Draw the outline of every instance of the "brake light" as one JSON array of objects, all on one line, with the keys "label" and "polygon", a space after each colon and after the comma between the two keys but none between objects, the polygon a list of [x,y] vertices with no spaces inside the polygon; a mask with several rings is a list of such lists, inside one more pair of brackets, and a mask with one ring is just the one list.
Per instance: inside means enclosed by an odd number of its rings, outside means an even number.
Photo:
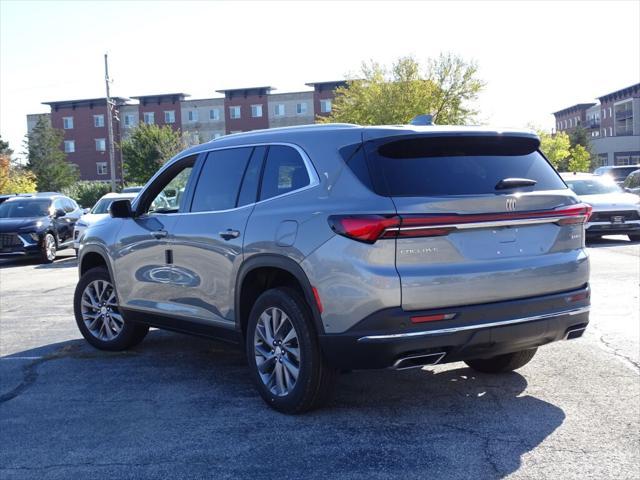
[{"label": "brake light", "polygon": [[560,225],[586,223],[592,214],[592,205],[584,204],[576,204],[570,206],[549,210],[545,210],[475,214],[426,214],[376,215],[338,215],[330,216],[328,220],[331,227],[336,233],[361,242],[374,244],[378,239],[393,238],[407,238],[444,236],[458,229],[479,228],[488,228],[483,224],[494,224],[491,226],[508,226],[510,222],[514,222],[541,219],[547,219]]},{"label": "brake light", "polygon": [[334,231],[339,234],[352,239],[367,243],[374,243],[380,238],[391,238],[395,237],[395,233],[386,232],[387,229],[397,229],[400,225],[400,217],[393,215],[389,216],[377,215],[354,215],[352,216],[333,216],[329,217],[329,224]]}]

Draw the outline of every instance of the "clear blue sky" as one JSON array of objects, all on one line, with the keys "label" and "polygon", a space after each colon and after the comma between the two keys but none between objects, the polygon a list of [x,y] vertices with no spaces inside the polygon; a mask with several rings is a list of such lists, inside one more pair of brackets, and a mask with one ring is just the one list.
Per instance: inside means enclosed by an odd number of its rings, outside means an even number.
[{"label": "clear blue sky", "polygon": [[640,82],[640,1],[524,2],[320,2],[123,2],[41,2],[0,0],[0,134],[19,152],[26,129],[26,114],[48,111],[41,101],[104,96],[103,53],[109,52],[114,94],[123,96],[182,91],[196,98],[213,96],[216,89],[269,84],[282,91],[303,90],[305,82],[337,79],[357,70],[362,60],[373,59],[386,64],[398,57],[411,54],[422,60],[447,50],[478,62],[481,76],[488,84],[478,104],[483,122],[497,125],[521,127],[532,123],[549,129],[554,124],[550,112]]}]

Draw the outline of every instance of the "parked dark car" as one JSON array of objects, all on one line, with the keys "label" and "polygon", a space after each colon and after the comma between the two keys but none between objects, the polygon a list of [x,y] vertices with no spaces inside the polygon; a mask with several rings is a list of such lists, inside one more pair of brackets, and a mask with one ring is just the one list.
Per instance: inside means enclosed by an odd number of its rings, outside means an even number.
[{"label": "parked dark car", "polygon": [[8,199],[0,205],[0,257],[19,256],[38,256],[42,262],[47,263],[54,261],[58,250],[73,246],[73,232],[75,224],[84,212],[74,200],[62,195],[54,193],[52,194],[39,194],[30,197],[16,196]]},{"label": "parked dark car", "polygon": [[4,194],[0,195],[0,204],[1,204],[5,201],[11,198],[18,197],[28,197],[32,195],[33,194],[17,194],[13,193],[15,194]]}]

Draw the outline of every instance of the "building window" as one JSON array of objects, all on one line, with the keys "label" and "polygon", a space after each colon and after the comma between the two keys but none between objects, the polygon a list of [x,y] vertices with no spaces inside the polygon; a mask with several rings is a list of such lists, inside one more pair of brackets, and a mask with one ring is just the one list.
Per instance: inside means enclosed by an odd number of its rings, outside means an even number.
[{"label": "building window", "polygon": [[258,104],[256,105],[251,105],[251,115],[253,118],[257,118],[262,117],[262,105]]},{"label": "building window", "polygon": [[604,166],[608,165],[608,154],[598,154],[598,166]]},{"label": "building window", "polygon": [[274,116],[284,116],[285,114],[285,105],[283,104],[277,104],[275,105],[274,106]]},{"label": "building window", "polygon": [[155,123],[155,116],[154,112],[145,112],[144,111],[143,116],[144,123],[150,125]]},{"label": "building window", "polygon": [[133,126],[135,123],[135,116],[132,114],[126,114],[124,117],[124,125],[127,127]]},{"label": "building window", "polygon": [[218,121],[220,120],[220,116],[219,109],[210,109],[209,112],[209,119],[211,120]]},{"label": "building window", "polygon": [[107,175],[108,171],[107,164],[107,162],[97,162],[96,164],[97,170],[97,174],[100,175]]},{"label": "building window", "polygon": [[603,128],[602,132],[602,136],[604,137],[608,136],[606,134],[606,128]]},{"label": "building window", "polygon": [[603,109],[602,112],[602,118],[604,119],[608,118],[606,116],[606,109]]},{"label": "building window", "polygon": [[65,140],[64,143],[64,152],[67,153],[71,153],[75,152],[75,141],[73,140]]},{"label": "building window", "polygon": [[63,129],[73,129],[74,127],[74,123],[72,115],[71,117],[63,117]]},{"label": "building window", "polygon": [[297,115],[298,114],[305,114],[307,111],[307,103],[305,102],[300,102],[302,103],[297,103],[296,108]]},{"label": "building window", "polygon": [[104,115],[100,114],[102,115],[93,115],[94,122],[94,126],[97,127],[104,127]]},{"label": "building window", "polygon": [[164,111],[164,120],[166,124],[171,124],[175,123],[175,111],[171,110],[173,111]]},{"label": "building window", "polygon": [[97,138],[99,139],[95,139],[95,145],[96,151],[98,151],[102,152],[106,151],[106,140],[103,138]]},{"label": "building window", "polygon": [[609,116],[611,119],[612,115],[612,107],[609,107]]},{"label": "building window", "polygon": [[322,99],[324,100],[320,100],[320,109],[322,113],[330,113],[332,110],[332,100],[330,99]]},{"label": "building window", "polygon": [[241,117],[241,107],[239,106],[230,106],[229,108],[230,118],[233,119],[240,119]]},{"label": "building window", "polygon": [[188,110],[187,114],[187,118],[189,122],[197,122],[198,120],[198,111],[196,110]]},{"label": "building window", "polygon": [[613,136],[613,127],[609,127],[609,136]]}]

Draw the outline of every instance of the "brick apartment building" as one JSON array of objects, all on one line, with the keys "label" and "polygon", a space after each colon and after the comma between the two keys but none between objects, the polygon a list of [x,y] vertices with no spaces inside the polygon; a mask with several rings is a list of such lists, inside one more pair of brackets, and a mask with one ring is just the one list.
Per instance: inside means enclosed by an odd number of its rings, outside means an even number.
[{"label": "brick apartment building", "polygon": [[585,103],[572,106],[554,113],[556,121],[556,130],[570,132],[579,127],[586,129],[590,138],[592,147],[599,159],[599,165],[631,165],[640,164],[640,83],[598,97],[599,103]]},{"label": "brick apartment building", "polygon": [[[186,137],[187,142],[192,145],[212,140],[226,134],[268,128],[315,123],[316,117],[329,115],[336,88],[346,86],[348,82],[342,81],[307,83],[314,90],[283,93],[273,93],[274,88],[270,86],[217,90],[223,96],[217,98],[191,99],[187,93],[174,93],[112,98],[117,107],[113,118],[114,138],[116,145],[123,139],[127,138],[133,128],[140,123],[168,125],[175,130],[180,130]],[[51,113],[26,115],[29,134],[40,118],[44,118],[55,128],[64,131],[63,149],[70,163],[78,165],[81,180],[101,180],[106,181],[110,180],[106,118],[108,114],[105,98],[43,102],[51,108]],[[116,178],[122,180],[122,158],[120,150],[115,148]]]}]

